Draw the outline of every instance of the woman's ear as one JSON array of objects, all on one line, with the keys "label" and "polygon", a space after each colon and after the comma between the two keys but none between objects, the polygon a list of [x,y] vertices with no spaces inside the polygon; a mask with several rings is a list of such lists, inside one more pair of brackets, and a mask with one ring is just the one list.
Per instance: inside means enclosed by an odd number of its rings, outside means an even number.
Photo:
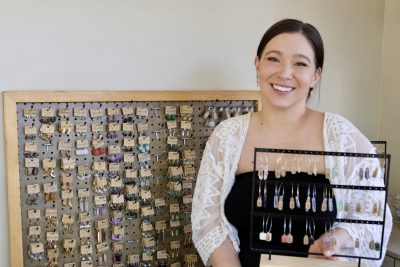
[{"label": "woman's ear", "polygon": [[256,56],[254,60],[254,64],[257,72],[259,71],[259,66],[260,62],[258,56]]},{"label": "woman's ear", "polygon": [[309,87],[315,87],[316,85],[319,81],[321,77],[322,71],[321,67],[320,69],[319,67],[315,72],[313,78],[311,82],[311,86]]}]

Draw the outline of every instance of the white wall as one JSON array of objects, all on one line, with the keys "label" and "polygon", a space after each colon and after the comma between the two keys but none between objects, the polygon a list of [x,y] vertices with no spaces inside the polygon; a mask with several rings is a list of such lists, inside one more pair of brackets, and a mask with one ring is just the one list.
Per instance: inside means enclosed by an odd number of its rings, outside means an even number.
[{"label": "white wall", "polygon": [[400,193],[400,108],[399,104],[400,96],[399,78],[400,46],[400,0],[385,0],[385,7],[384,31],[383,44],[383,50],[382,89],[382,95],[380,130],[380,139],[388,141],[388,151],[392,156],[391,164],[390,185],[389,189],[392,194]]},{"label": "white wall", "polygon": [[[339,0],[331,1],[309,0],[259,0],[247,1],[221,0],[185,1],[181,0],[161,1],[120,0],[116,1],[95,0],[77,1],[38,0],[34,1],[0,0],[0,90],[21,89],[66,89],[70,90],[89,89],[141,89],[252,89],[256,87],[253,60],[259,40],[267,27],[277,20],[286,17],[298,18],[314,24],[321,31],[326,45],[326,63],[321,86],[321,101],[311,101],[318,109],[341,113],[352,121],[372,140],[378,137],[378,100],[379,96],[384,5],[382,0]],[[1,153],[0,168],[0,240],[4,240],[0,245],[0,266],[8,266],[8,249],[6,180],[4,166],[4,157]],[[4,146],[4,132],[0,131],[0,145]],[[0,120],[4,119],[1,108]]]}]

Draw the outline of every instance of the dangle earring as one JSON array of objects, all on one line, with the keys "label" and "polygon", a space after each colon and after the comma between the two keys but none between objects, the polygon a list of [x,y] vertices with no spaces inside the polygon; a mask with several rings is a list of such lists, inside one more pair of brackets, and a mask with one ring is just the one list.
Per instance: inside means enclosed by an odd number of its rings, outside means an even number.
[{"label": "dangle earring", "polygon": [[274,208],[278,208],[278,203],[279,189],[281,188],[278,188],[278,184],[276,182],[275,185],[275,191],[273,205]]},{"label": "dangle earring", "polygon": [[334,207],[333,202],[333,193],[331,188],[326,189],[328,190],[328,208],[329,212],[333,212]]},{"label": "dangle earring", "polygon": [[283,229],[283,233],[281,237],[281,243],[288,243],[286,232],[286,215],[284,218]]},{"label": "dangle earring", "polygon": [[307,212],[309,211],[311,207],[310,194],[310,185],[308,185],[307,192],[307,198],[305,204],[305,211]]},{"label": "dangle earring", "polygon": [[285,188],[283,184],[281,184],[278,191],[279,191],[280,194],[280,189],[282,185],[282,195],[279,196],[278,201],[278,210],[282,211],[283,210],[283,206],[284,194]]},{"label": "dangle earring", "polygon": [[323,196],[323,198],[321,206],[321,212],[326,212],[327,210],[327,199],[328,201],[327,193],[327,189],[328,188],[324,187]]},{"label": "dangle earring", "polygon": [[266,208],[267,206],[267,186],[268,170],[269,169],[268,164],[268,158],[266,155],[264,162],[263,171],[264,189],[263,188],[262,204],[263,208]]},{"label": "dangle earring", "polygon": [[313,195],[311,201],[311,205],[313,213],[314,212],[316,212],[316,187],[314,183],[313,191]]},{"label": "dangle earring", "polygon": [[292,211],[295,207],[295,202],[293,194],[294,189],[294,185],[292,182],[291,195],[289,203],[289,207]]},{"label": "dangle earring", "polygon": [[310,245],[314,244],[315,240],[315,236],[314,238],[315,232],[315,223],[314,219],[310,218],[309,225],[309,227],[308,225],[310,235],[309,239],[309,243]]},{"label": "dangle earring", "polygon": [[261,162],[258,171],[259,184],[258,193],[259,193],[256,202],[256,206],[258,207],[262,207],[263,202],[262,197],[262,190],[263,172],[263,167],[262,169],[263,164],[263,160],[261,157]]},{"label": "dangle earring", "polygon": [[306,218],[305,229],[305,234],[303,238],[303,243],[304,245],[308,245],[309,244],[308,229],[308,218]]},{"label": "dangle earring", "polygon": [[288,244],[292,244],[293,242],[293,235],[291,234],[292,226],[292,219],[290,216],[289,225],[289,232],[287,236],[287,242]]},{"label": "dangle earring", "polygon": [[[265,220],[265,214],[263,217],[262,226],[262,230],[259,234],[259,239],[263,241],[266,240],[266,236],[265,229],[266,226],[265,223],[266,225]],[[269,217],[268,218],[269,220]]]},{"label": "dangle earring", "polygon": [[300,201],[299,196],[300,198],[299,189],[299,184],[297,184],[297,188],[296,192],[295,201],[297,208],[299,209],[301,208]]}]

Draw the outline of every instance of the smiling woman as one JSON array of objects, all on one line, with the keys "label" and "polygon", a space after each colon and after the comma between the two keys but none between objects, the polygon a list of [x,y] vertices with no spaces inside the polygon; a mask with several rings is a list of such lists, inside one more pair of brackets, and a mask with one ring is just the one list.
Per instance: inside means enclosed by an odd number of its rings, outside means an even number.
[{"label": "smiling woman", "polygon": [[[318,112],[309,108],[307,102],[311,92],[318,83],[321,77],[324,59],[324,51],[322,39],[317,29],[310,24],[291,19],[287,19],[278,22],[270,27],[262,38],[258,48],[254,63],[261,94],[262,110],[227,120],[218,125],[207,143],[198,175],[193,201],[192,222],[194,243],[200,254],[204,263],[213,267],[226,266],[259,266],[260,254],[251,250],[249,241],[251,200],[251,182],[253,175],[253,165],[254,151],[256,147],[304,150],[375,153],[374,147],[368,140],[351,122],[336,114]],[[298,246],[288,246],[286,239],[272,238],[270,248],[279,250],[284,242],[285,250],[293,249],[305,256],[309,253],[320,253],[329,259],[335,254],[357,255],[356,250],[348,246],[349,243],[361,243],[357,252],[367,256],[371,253],[368,242],[377,238],[377,226],[369,225],[364,227],[356,224],[336,223],[327,228],[326,222],[316,221],[311,228],[316,241],[312,244],[308,243],[299,250]],[[330,159],[323,157],[314,159],[315,177],[310,178],[302,172],[285,178],[292,183],[316,183],[329,185],[335,182],[331,176],[325,173]],[[338,168],[344,170],[341,177],[346,177],[346,184],[354,185],[360,183],[356,176],[355,165],[343,161]],[[345,216],[336,202],[329,214],[319,214],[330,220],[358,216],[350,213]],[[392,224],[391,212],[387,208],[383,250],[385,252]],[[282,224],[286,235],[286,221],[282,221],[279,227],[272,227],[272,220],[267,225],[272,236],[279,237],[282,233]],[[362,195],[333,191],[333,199],[351,199]],[[277,170],[280,159],[268,156],[268,169],[271,173]],[[304,223],[289,220],[289,231],[304,231]],[[367,197],[372,201],[386,203],[382,194],[371,192]],[[303,198],[310,195],[310,188],[304,187],[297,190],[297,195]],[[366,260],[362,262],[371,267],[380,266],[382,260]],[[328,237],[336,242],[324,242],[328,228],[334,233]],[[307,162],[300,162],[299,168],[303,170],[308,169]],[[274,191],[270,189],[265,197],[270,198]],[[372,161],[372,167],[380,166],[378,161]],[[375,186],[381,186],[382,181],[375,181]],[[323,195],[314,189],[314,194]]]}]

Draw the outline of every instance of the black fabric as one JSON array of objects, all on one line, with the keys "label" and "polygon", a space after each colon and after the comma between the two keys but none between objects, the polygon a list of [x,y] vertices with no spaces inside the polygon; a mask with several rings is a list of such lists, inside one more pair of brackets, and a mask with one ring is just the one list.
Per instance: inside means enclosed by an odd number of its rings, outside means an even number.
[{"label": "black fabric", "polygon": [[[304,216],[313,217],[316,225],[315,235],[315,239],[318,239],[329,225],[328,220],[336,218],[337,211],[336,206],[336,202],[333,198],[334,207],[332,212],[321,212],[324,189],[329,187],[329,180],[323,175],[309,175],[306,173],[300,173],[294,174],[287,173],[286,177],[277,179],[272,171],[268,174],[267,185],[267,208],[254,208],[258,212],[263,212],[271,214],[273,223],[271,232],[273,241],[269,242],[259,240],[259,234],[262,229],[262,216],[254,216],[252,236],[250,235],[251,201],[253,172],[247,172],[236,176],[234,184],[225,202],[225,214],[229,222],[237,228],[240,242],[240,250],[239,257],[243,267],[250,267],[259,266],[260,256],[260,252],[255,251],[250,248],[250,237],[253,241],[253,249],[261,249],[265,251],[271,250],[273,254],[301,256],[307,257],[309,245],[303,245],[303,237],[305,233],[306,220]],[[285,188],[283,211],[273,208],[273,203],[275,192],[275,187],[281,185]],[[305,211],[305,204],[307,197],[308,186],[310,186],[310,196],[311,198],[314,184],[316,188],[317,208],[317,212]],[[292,234],[294,238],[293,244],[285,244],[281,243],[281,236],[283,235],[284,221],[285,216],[287,222],[286,235],[288,232],[289,217],[292,217]],[[300,200],[301,208],[290,209],[289,204],[292,188],[292,183],[294,186],[294,195],[296,195],[296,186],[299,185]],[[256,207],[256,201],[258,194],[258,178],[256,177],[255,189],[254,207]]]}]

